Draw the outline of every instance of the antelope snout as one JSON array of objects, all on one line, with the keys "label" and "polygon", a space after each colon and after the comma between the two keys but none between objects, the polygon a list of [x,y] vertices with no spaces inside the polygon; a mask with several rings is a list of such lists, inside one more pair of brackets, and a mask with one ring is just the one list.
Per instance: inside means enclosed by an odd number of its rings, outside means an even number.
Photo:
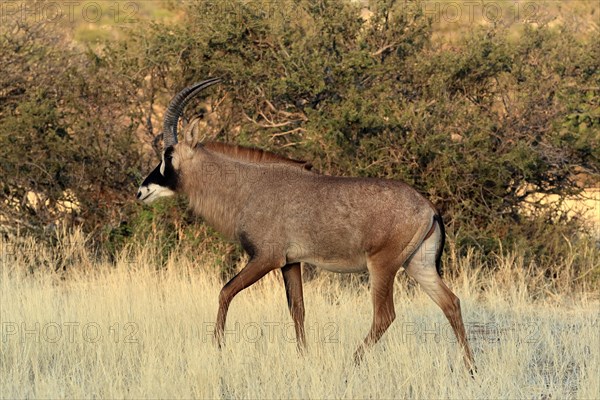
[{"label": "antelope snout", "polygon": [[141,186],[138,190],[136,197],[138,201],[146,202],[152,193],[151,193],[150,189],[146,186]]}]

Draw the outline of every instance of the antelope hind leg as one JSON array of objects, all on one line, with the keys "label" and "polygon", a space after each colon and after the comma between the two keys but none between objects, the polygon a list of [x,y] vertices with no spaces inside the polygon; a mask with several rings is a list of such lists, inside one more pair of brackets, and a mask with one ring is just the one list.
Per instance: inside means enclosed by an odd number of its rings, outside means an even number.
[{"label": "antelope hind leg", "polygon": [[439,275],[436,269],[435,261],[436,247],[431,242],[436,235],[432,235],[432,237],[426,240],[419,248],[410,260],[406,269],[407,273],[419,283],[423,289],[442,310],[449,322],[459,343],[463,349],[465,363],[472,376],[476,370],[472,353],[468,343],[465,329],[462,318],[459,298],[448,288]]},{"label": "antelope hind leg", "polygon": [[374,264],[369,270],[371,282],[371,292],[373,307],[373,319],[370,331],[362,343],[357,349],[354,354],[354,361],[357,366],[362,361],[365,351],[374,345],[381,337],[389,327],[395,318],[395,311],[393,299],[393,287],[397,269],[390,271],[382,269],[376,269]]},{"label": "antelope hind leg", "polygon": [[286,264],[281,270],[282,272],[288,305],[294,323],[298,349],[301,354],[306,350],[306,345],[304,325],[305,312],[303,298],[302,278],[301,273],[301,267],[300,263]]}]

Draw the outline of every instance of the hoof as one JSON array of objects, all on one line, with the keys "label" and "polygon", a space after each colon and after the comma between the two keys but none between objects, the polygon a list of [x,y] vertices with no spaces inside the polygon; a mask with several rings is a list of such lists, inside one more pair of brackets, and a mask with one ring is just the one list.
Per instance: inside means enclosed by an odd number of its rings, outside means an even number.
[{"label": "hoof", "polygon": [[354,362],[355,366],[359,366],[363,360],[364,356],[364,350],[361,348],[360,348],[356,350],[354,354]]}]

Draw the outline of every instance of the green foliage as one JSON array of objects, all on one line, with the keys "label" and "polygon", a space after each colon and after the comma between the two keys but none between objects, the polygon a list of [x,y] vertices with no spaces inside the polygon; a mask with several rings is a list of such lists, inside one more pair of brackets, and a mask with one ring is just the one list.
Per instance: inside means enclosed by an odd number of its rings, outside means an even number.
[{"label": "green foliage", "polygon": [[82,204],[83,223],[92,230],[105,225],[102,235],[115,249],[133,238],[162,238],[166,254],[184,239],[212,253],[240,253],[217,238],[205,227],[190,227],[194,220],[181,212],[184,206],[146,209],[128,202],[149,163],[138,155],[137,138],[151,133],[148,122],[159,119],[156,104],[165,105],[174,92],[190,83],[215,75],[226,78],[217,90],[219,118],[209,126],[212,138],[265,148],[297,158],[308,159],[324,173],[401,179],[417,187],[443,211],[449,232],[459,248],[478,246],[486,253],[499,250],[499,243],[524,247],[534,256],[556,261],[565,240],[579,230],[577,221],[566,216],[558,206],[531,197],[532,193],[572,195],[582,190],[573,180],[579,173],[596,182],[600,171],[600,69],[600,37],[597,31],[582,38],[571,25],[525,25],[518,38],[501,27],[480,27],[451,47],[432,40],[433,28],[420,3],[386,0],[371,1],[372,18],[363,20],[357,3],[341,0],[230,1],[170,3],[171,13],[184,12],[176,24],[151,23],[123,29],[120,42],[106,42],[100,50],[66,51],[64,43],[43,33],[29,40],[33,50],[26,53],[11,44],[9,35],[2,36],[2,56],[21,68],[15,76],[35,73],[36,83],[24,78],[11,92],[17,97],[0,100],[2,174],[11,178],[4,183],[4,193],[23,195],[32,186],[56,199],[66,187],[75,190]]},{"label": "green foliage", "polygon": [[[72,223],[84,223],[89,230],[99,229],[107,220],[119,217],[121,204],[134,192],[140,156],[134,135],[137,125],[135,121],[137,111],[130,97],[137,82],[119,79],[93,52],[83,52],[71,48],[53,26],[42,23],[20,23],[16,21],[0,29],[0,63],[4,72],[0,78],[0,150],[2,185],[0,210],[3,218],[37,230],[51,225],[67,212],[56,210],[57,203],[64,200],[68,189],[78,200],[82,212],[71,215]],[[27,193],[37,193],[40,200],[35,205],[27,201]]]}]

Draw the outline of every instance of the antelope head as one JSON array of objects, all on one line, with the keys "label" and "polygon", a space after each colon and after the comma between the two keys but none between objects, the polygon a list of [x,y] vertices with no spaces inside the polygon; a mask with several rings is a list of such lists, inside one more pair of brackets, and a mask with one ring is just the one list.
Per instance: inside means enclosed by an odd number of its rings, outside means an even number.
[{"label": "antelope head", "polygon": [[[163,150],[162,159],[158,166],[147,176],[139,188],[137,198],[141,201],[148,204],[161,197],[166,197],[174,195],[177,191],[179,180],[177,164],[173,158],[175,147],[178,146],[177,133],[178,122],[186,106],[192,98],[206,88],[222,80],[219,78],[212,78],[185,88],[176,95],[171,101],[165,113],[162,135],[163,135]],[[194,128],[193,124],[190,128]]]}]

